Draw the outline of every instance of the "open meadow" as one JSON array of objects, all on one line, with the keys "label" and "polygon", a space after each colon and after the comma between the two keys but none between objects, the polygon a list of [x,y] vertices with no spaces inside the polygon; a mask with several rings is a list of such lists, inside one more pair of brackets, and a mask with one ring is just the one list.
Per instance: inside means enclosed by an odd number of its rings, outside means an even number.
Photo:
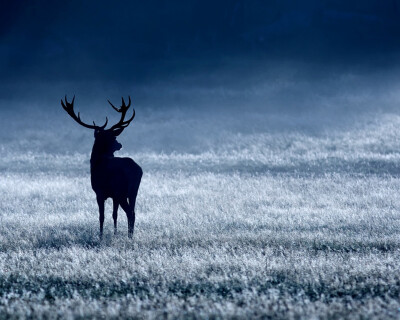
[{"label": "open meadow", "polygon": [[[236,110],[217,113],[177,109],[168,112],[136,108],[137,116],[132,125],[120,138],[124,148],[118,155],[130,156],[143,167],[144,173],[137,200],[134,239],[127,238],[127,220],[123,210],[119,210],[118,235],[113,234],[111,201],[107,202],[104,240],[100,241],[98,235],[98,209],[90,183],[89,161],[93,133],[77,126],[56,103],[46,118],[30,109],[16,113],[2,111],[0,161],[0,318],[82,318],[195,319],[199,318],[350,319],[400,319],[400,116],[394,111],[351,113],[311,110],[306,114]],[[361,105],[370,98],[361,95],[337,101],[328,100],[329,104]],[[85,110],[85,105],[77,103],[77,110]],[[100,113],[95,121],[105,118]]]}]

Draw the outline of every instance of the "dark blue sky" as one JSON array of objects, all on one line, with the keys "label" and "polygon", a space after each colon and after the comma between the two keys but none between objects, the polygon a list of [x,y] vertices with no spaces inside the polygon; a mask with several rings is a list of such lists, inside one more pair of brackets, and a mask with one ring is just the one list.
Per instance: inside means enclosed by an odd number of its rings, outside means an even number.
[{"label": "dark blue sky", "polygon": [[205,73],[221,66],[235,68],[249,61],[295,61],[317,65],[358,65],[369,67],[380,65],[387,67],[398,63],[398,54],[400,47],[400,0],[354,0],[350,1],[326,0],[265,0],[223,0],[219,1],[197,0],[175,1],[170,0],[128,1],[65,1],[12,0],[2,1],[0,15],[0,79],[1,83],[51,83],[69,81],[100,81],[106,79],[116,84],[128,82],[136,83],[151,82],[183,73]]}]

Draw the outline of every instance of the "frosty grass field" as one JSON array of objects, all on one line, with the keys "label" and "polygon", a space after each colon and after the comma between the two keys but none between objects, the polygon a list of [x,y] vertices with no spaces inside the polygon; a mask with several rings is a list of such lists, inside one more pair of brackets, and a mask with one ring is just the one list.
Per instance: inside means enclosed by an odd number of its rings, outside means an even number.
[{"label": "frosty grass field", "polygon": [[[319,123],[319,118],[273,116],[267,114],[225,118],[221,116],[194,120],[177,111],[170,113],[137,111],[136,121],[120,138],[124,148],[119,154],[133,157],[143,167],[144,173],[137,201],[134,239],[128,240],[126,216],[120,208],[117,235],[113,235],[111,201],[107,202],[104,240],[100,241],[98,235],[98,212],[94,194],[90,187],[89,159],[93,134],[78,126],[56,105],[52,123],[42,127],[40,114],[31,116],[3,114],[0,168],[0,318],[81,318],[93,317],[168,318],[320,318],[324,319],[363,318],[398,319],[400,315],[400,116],[393,112],[352,115],[352,119],[341,126],[330,125],[328,119],[318,129],[303,123]],[[201,140],[204,134],[212,138]]]}]

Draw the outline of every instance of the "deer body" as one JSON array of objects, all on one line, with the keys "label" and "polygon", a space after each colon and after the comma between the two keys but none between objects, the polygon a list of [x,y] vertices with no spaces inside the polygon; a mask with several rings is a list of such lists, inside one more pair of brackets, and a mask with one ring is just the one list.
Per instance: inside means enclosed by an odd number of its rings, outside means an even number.
[{"label": "deer body", "polygon": [[62,100],[62,105],[69,115],[80,124],[88,128],[94,129],[95,140],[92,151],[90,163],[91,165],[91,182],[92,188],[96,194],[97,203],[99,207],[100,237],[103,235],[104,215],[104,204],[106,199],[112,198],[113,204],[114,231],[116,234],[117,228],[117,220],[118,208],[120,205],[126,213],[128,221],[128,236],[132,238],[135,220],[135,207],[136,199],[142,175],[142,168],[130,158],[124,158],[114,157],[114,152],[120,150],[122,146],[116,139],[116,138],[132,120],[135,114],[127,121],[124,120],[126,112],[129,108],[131,102],[129,97],[129,103],[127,107],[123,99],[121,108],[117,109],[110,103],[115,110],[122,113],[120,122],[106,130],[104,129],[108,121],[101,127],[94,125],[88,125],[82,122],[79,115],[75,115],[73,108],[74,98],[70,104],[65,98],[65,105]]},{"label": "deer body", "polygon": [[107,198],[112,198],[113,202],[113,207],[114,233],[117,233],[117,218],[118,206],[121,206],[126,213],[128,221],[128,235],[132,237],[135,219],[135,213],[134,209],[137,195],[142,175],[142,169],[131,158],[103,157],[94,161],[92,154],[91,165],[91,182],[92,188],[96,194],[96,198],[99,206],[100,236],[103,232],[104,216],[104,203]]},{"label": "deer body", "polygon": [[142,175],[142,171],[139,165],[138,165],[130,158],[116,158],[103,159],[95,167],[91,167],[91,183],[93,191],[95,192],[97,196],[106,199],[111,198],[116,200],[120,200],[124,198],[128,198],[131,192],[137,184],[135,181]]}]

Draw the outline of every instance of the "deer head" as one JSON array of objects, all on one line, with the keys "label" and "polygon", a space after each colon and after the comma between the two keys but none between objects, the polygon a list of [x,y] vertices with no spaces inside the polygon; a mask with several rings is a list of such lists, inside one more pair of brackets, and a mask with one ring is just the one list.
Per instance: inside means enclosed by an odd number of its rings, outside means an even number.
[{"label": "deer head", "polygon": [[103,155],[112,156],[114,152],[120,150],[122,146],[115,138],[120,135],[124,129],[128,126],[135,116],[135,110],[133,110],[133,114],[130,119],[126,120],[125,119],[126,114],[131,105],[131,99],[129,96],[128,106],[122,97],[122,104],[120,108],[116,108],[108,99],[108,101],[114,110],[115,110],[122,115],[118,123],[114,124],[111,128],[105,129],[108,123],[108,117],[102,126],[97,126],[93,121],[93,125],[85,124],[80,118],[80,113],[76,114],[74,110],[74,105],[75,95],[72,100],[70,104],[67,100],[67,98],[65,95],[65,101],[61,100],[62,107],[77,123],[85,127],[90,129],[94,129],[94,134],[95,140],[94,149],[96,149],[96,153]]}]

